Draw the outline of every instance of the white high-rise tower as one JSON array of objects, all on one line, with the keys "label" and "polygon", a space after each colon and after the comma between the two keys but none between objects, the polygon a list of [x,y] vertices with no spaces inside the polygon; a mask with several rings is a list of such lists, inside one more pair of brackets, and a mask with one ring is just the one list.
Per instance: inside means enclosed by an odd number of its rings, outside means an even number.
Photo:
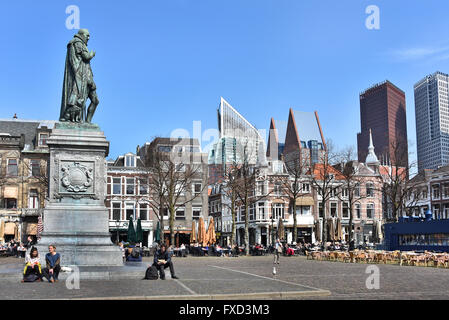
[{"label": "white high-rise tower", "polygon": [[417,146],[418,168],[420,171],[424,169],[435,169],[449,163],[449,75],[439,72],[427,76],[414,85],[416,130],[417,138]]}]

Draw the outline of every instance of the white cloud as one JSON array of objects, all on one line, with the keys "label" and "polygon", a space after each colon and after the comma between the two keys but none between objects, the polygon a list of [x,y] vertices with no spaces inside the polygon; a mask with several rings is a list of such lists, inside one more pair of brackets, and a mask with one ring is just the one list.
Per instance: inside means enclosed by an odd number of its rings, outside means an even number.
[{"label": "white cloud", "polygon": [[395,50],[391,52],[394,57],[400,60],[415,60],[427,58],[436,58],[444,60],[449,58],[449,46],[442,46],[440,47],[422,47],[408,48]]}]

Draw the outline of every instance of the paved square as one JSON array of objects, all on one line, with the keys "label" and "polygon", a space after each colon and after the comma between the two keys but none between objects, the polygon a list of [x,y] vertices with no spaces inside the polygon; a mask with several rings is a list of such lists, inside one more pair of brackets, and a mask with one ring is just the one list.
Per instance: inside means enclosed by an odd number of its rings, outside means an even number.
[{"label": "paved square", "polygon": [[[20,275],[21,259],[7,258],[0,260],[0,299],[71,299],[76,298],[151,299],[279,299],[449,299],[449,269],[387,265],[378,264],[380,275],[380,289],[370,289],[366,288],[366,279],[370,276],[366,272],[367,264],[357,264],[307,260],[303,257],[281,257],[281,264],[276,266],[277,270],[276,277],[272,276],[273,256],[229,258],[225,257],[198,257],[174,258],[175,271],[180,280],[172,280],[166,270],[167,280],[143,281],[144,273],[139,270],[128,274],[126,279],[118,277],[111,280],[84,280],[81,276],[80,289],[70,290],[66,288],[63,274],[60,282],[55,284],[43,283],[20,283]],[[11,276],[11,270],[18,270],[17,275]],[[144,264],[149,264],[151,259],[145,257]]]}]

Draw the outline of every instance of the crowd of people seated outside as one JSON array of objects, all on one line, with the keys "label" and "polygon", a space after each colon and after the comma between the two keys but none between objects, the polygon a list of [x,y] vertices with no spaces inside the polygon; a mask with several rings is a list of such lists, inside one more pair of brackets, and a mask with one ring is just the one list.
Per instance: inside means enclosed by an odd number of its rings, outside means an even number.
[{"label": "crowd of people seated outside", "polygon": [[17,240],[13,239],[6,243],[0,245],[0,253],[4,256],[14,256],[17,258],[21,258],[19,257],[25,258],[27,250],[29,250],[34,243],[34,242],[31,237],[28,237],[27,242],[23,243]]}]

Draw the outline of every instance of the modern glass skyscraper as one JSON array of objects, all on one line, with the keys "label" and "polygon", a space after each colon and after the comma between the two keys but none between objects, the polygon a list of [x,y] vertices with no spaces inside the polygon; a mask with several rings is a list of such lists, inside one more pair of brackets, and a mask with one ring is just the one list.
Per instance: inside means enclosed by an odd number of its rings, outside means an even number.
[{"label": "modern glass skyscraper", "polygon": [[265,147],[265,143],[259,131],[251,124],[235,109],[228,103],[225,99],[221,98],[220,105],[218,109],[218,121],[220,136],[219,140],[212,147],[209,154],[209,164],[224,164],[241,163],[246,160],[249,164],[266,163]]},{"label": "modern glass skyscraper", "polygon": [[427,76],[414,85],[414,89],[417,144],[418,170],[428,169],[435,169],[449,163],[449,97],[448,90],[449,78],[448,74],[437,72]]}]

